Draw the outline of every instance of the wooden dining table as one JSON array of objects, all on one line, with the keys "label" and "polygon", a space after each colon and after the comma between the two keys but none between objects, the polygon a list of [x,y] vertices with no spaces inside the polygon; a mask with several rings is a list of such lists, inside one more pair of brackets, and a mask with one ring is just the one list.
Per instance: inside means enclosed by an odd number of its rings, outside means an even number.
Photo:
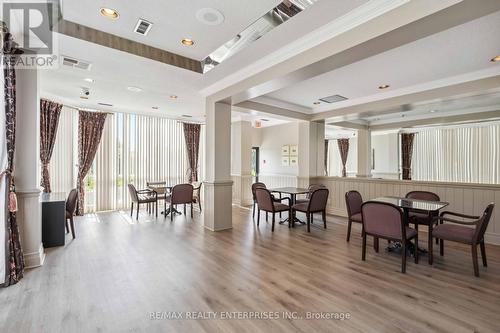
[{"label": "wooden dining table", "polygon": [[[283,187],[279,188],[273,188],[268,190],[272,193],[279,193],[281,198],[282,193],[290,196],[291,202],[291,206],[293,206],[296,202],[296,197],[297,195],[306,194],[310,192],[310,190],[306,188],[288,187]],[[306,223],[295,217],[294,222],[304,225]],[[289,217],[284,220],[279,222],[280,224],[287,223],[291,223],[290,219]]]},{"label": "wooden dining table", "polygon": [[[154,184],[150,184],[147,188],[154,191],[159,191],[165,193],[166,197],[172,190],[173,186],[165,185]],[[177,208],[173,207],[172,206],[172,210],[169,206],[167,209],[161,212],[161,214],[166,216],[171,213],[176,214],[183,214],[179,211],[175,209]]]},{"label": "wooden dining table", "polygon": [[[409,215],[410,211],[429,215],[429,216],[438,214],[440,210],[449,205],[449,202],[431,201],[391,196],[386,196],[382,197],[378,197],[369,201],[375,201],[392,204],[402,209],[404,213],[404,223],[409,225]],[[390,244],[387,250],[390,252],[399,252],[401,249],[401,243],[395,242]],[[410,254],[414,254],[416,249],[418,249],[419,253],[426,254],[427,250],[416,247],[412,242],[409,249]],[[432,233],[433,224],[430,224],[428,232]]]}]

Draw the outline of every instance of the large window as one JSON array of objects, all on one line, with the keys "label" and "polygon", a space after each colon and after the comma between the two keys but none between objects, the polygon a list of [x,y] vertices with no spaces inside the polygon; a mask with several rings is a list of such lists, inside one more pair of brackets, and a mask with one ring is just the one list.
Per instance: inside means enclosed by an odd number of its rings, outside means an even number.
[{"label": "large window", "polygon": [[[186,182],[188,165],[182,124],[175,120],[164,118],[121,113],[116,113],[108,116],[101,141],[92,167],[85,180],[86,190],[86,212],[122,209],[130,206],[130,200],[126,184],[132,183],[139,189],[145,188],[147,181],[165,181],[171,185]],[[75,167],[78,162],[76,154],[77,148],[77,130],[78,112],[72,109],[64,108],[62,113],[54,152],[51,163],[51,170],[53,188],[57,191],[68,192],[76,183],[76,174]],[[204,132],[202,126],[202,134],[200,140],[200,167],[204,164]],[[200,177],[203,177],[202,168],[200,168]]]},{"label": "large window", "polygon": [[458,126],[420,130],[415,136],[412,164],[412,179],[452,182],[500,184],[500,124],[495,124],[483,124]]}]

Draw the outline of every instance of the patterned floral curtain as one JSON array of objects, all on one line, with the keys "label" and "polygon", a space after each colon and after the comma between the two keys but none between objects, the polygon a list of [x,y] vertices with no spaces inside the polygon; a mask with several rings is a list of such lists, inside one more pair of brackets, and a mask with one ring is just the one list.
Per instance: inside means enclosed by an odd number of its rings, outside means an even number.
[{"label": "patterned floral curtain", "polygon": [[411,180],[411,165],[413,150],[413,145],[415,133],[402,133],[401,136],[402,159],[402,180]]},{"label": "patterned floral curtain", "polygon": [[188,176],[188,180],[190,183],[198,181],[198,160],[199,152],[201,124],[185,123],[183,125],[188,159],[189,165]]},{"label": "patterned floral curtain", "polygon": [[51,193],[50,177],[48,168],[52,154],[56,138],[60,114],[63,105],[43,99],[40,102],[40,159],[42,163],[41,184],[45,193]]},{"label": "patterned floral curtain", "polygon": [[14,180],[12,174],[14,167],[14,163],[16,119],[16,75],[14,65],[16,56],[19,52],[12,38],[12,34],[6,33],[4,37],[3,45],[2,49],[4,54],[4,85],[6,129],[7,159],[7,169],[2,171],[2,177],[6,177],[9,192],[5,203],[2,203],[7,206],[5,224],[6,243],[5,274],[6,272],[4,286],[8,286],[16,283],[23,277],[24,267],[24,262],[23,253],[20,242],[19,229],[16,218],[16,204]]},{"label": "patterned floral curtain", "polygon": [[79,111],[78,142],[78,166],[77,187],[79,195],[78,202],[77,215],[84,215],[84,202],[85,194],[84,179],[91,167],[101,139],[104,126],[107,114],[105,113],[93,112]]},{"label": "patterned floral curtain", "polygon": [[338,139],[337,141],[343,167],[342,170],[342,177],[346,177],[347,176],[346,169],[346,165],[348,156],[349,148],[349,140],[350,139],[347,138],[343,139]]}]

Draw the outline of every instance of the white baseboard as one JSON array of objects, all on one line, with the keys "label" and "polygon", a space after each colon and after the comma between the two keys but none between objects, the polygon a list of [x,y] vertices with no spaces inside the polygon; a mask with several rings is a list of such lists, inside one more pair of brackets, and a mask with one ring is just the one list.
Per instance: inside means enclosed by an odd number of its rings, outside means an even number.
[{"label": "white baseboard", "polygon": [[42,244],[40,244],[40,248],[37,252],[29,253],[25,253],[24,256],[25,268],[33,268],[42,266],[44,263],[45,258],[45,254],[44,249]]}]

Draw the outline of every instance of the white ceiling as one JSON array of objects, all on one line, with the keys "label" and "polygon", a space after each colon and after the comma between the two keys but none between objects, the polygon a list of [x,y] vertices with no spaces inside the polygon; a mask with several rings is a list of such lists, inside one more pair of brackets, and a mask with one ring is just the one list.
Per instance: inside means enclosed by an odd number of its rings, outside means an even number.
[{"label": "white ceiling", "polygon": [[[71,1],[65,0],[62,5],[63,17],[67,20],[138,42],[162,49],[197,60],[201,60],[216,49],[233,38],[256,20],[278,4],[280,0],[237,1],[205,0],[148,0],[134,1],[112,0],[99,0]],[[215,26],[207,25],[197,20],[196,13],[200,8],[213,8],[223,13],[225,19],[222,24]],[[133,30],[139,18],[147,20],[154,24],[147,36],[138,35]],[[119,20],[110,20],[100,15],[99,10],[102,6],[117,10],[120,15]],[[187,47],[181,44],[182,38],[189,38],[195,40],[195,46]]]},{"label": "white ceiling", "polygon": [[[493,63],[488,60],[500,53],[500,11],[484,17],[374,56],[271,93],[267,97],[309,108],[316,112],[357,104],[357,100],[365,102],[371,98],[378,99],[393,93],[397,90],[462,74],[483,70],[496,70],[500,63]],[[333,104],[323,103],[317,106],[312,104],[320,98],[338,93],[350,100]],[[379,90],[378,85],[389,84],[390,88],[386,90]]]}]

